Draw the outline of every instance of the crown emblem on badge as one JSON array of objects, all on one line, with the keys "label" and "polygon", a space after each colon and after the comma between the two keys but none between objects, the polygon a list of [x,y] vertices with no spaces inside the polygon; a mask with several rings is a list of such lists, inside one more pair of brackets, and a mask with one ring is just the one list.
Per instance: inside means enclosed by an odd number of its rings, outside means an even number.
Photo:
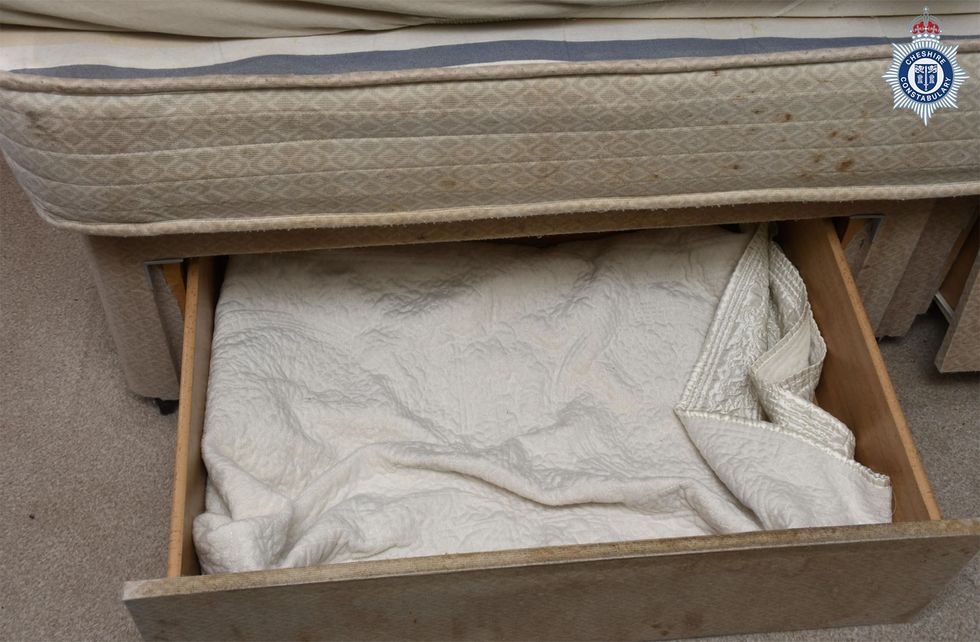
[{"label": "crown emblem on badge", "polygon": [[912,35],[913,41],[925,38],[939,39],[941,32],[939,24],[930,16],[928,7],[924,7],[923,12],[913,23],[909,30]]},{"label": "crown emblem on badge", "polygon": [[956,60],[957,46],[940,43],[941,30],[939,22],[925,6],[922,13],[908,27],[913,39],[910,43],[892,44],[893,56],[891,65],[883,77],[893,89],[894,109],[906,108],[916,112],[927,126],[935,110],[942,108],[957,108],[956,99],[959,87],[968,78]]}]

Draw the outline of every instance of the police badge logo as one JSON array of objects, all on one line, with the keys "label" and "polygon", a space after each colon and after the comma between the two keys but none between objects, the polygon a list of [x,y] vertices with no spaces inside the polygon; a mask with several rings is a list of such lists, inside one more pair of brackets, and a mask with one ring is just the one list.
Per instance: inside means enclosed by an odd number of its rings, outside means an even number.
[{"label": "police badge logo", "polygon": [[907,108],[916,112],[926,125],[935,110],[941,108],[956,108],[956,97],[959,88],[967,77],[956,60],[957,46],[940,44],[941,29],[936,19],[929,14],[928,8],[924,8],[923,12],[912,24],[909,30],[912,35],[912,42],[905,44],[893,44],[893,61],[883,78],[893,87],[894,109]]}]

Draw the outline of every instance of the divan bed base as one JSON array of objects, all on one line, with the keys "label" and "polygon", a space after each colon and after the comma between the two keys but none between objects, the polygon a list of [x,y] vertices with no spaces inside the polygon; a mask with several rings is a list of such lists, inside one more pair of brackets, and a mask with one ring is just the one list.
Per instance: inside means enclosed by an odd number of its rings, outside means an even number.
[{"label": "divan bed base", "polygon": [[973,225],[966,230],[959,242],[960,246],[949,266],[948,272],[935,298],[940,308],[947,317],[950,325],[936,359],[936,365],[940,372],[980,371],[980,249],[980,224],[974,215]]},{"label": "divan bed base", "polygon": [[[85,244],[129,389],[141,396],[175,400],[178,395],[179,366],[172,345],[180,342],[168,332],[166,320],[172,311],[164,310],[147,273],[147,263],[178,258],[351,247],[577,233],[769,221],[791,218],[805,219],[878,213],[907,217],[927,216],[937,201],[926,199],[903,201],[870,200],[866,201],[753,204],[659,210],[617,211],[564,214],[390,226],[384,225],[339,228],[272,230],[257,232],[230,232],[133,237],[85,236]],[[892,293],[901,275],[877,272],[868,288],[889,286]],[[881,279],[891,280],[882,286]]]}]

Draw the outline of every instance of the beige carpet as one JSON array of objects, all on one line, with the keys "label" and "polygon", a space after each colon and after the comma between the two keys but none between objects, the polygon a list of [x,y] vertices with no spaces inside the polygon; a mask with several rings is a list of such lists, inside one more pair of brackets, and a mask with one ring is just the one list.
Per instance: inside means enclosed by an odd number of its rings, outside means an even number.
[{"label": "beige carpet", "polygon": [[[0,640],[138,640],[138,635],[118,597],[123,580],[163,575],[173,448],[174,417],[161,417],[152,403],[125,392],[97,296],[75,236],[52,229],[35,217],[4,164],[0,178],[0,506]],[[907,337],[881,346],[944,512],[949,517],[980,516],[980,379],[975,375],[940,376],[931,365],[946,325],[935,313],[920,319]],[[980,564],[976,561],[912,624],[717,639],[751,640],[980,640]]]}]

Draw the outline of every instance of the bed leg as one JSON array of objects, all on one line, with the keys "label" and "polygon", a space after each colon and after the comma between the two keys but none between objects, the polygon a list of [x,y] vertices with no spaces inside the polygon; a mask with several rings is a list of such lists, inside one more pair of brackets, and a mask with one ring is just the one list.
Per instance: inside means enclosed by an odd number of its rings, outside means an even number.
[{"label": "bed leg", "polygon": [[179,401],[175,399],[168,399],[154,398],[154,401],[161,415],[166,416],[173,414],[178,408]]},{"label": "bed leg", "polygon": [[118,353],[128,388],[141,396],[169,400],[178,398],[178,368],[169,345],[163,321],[145,265],[146,257],[136,255],[127,249],[126,239],[107,237],[85,236],[84,242],[111,333]]}]

